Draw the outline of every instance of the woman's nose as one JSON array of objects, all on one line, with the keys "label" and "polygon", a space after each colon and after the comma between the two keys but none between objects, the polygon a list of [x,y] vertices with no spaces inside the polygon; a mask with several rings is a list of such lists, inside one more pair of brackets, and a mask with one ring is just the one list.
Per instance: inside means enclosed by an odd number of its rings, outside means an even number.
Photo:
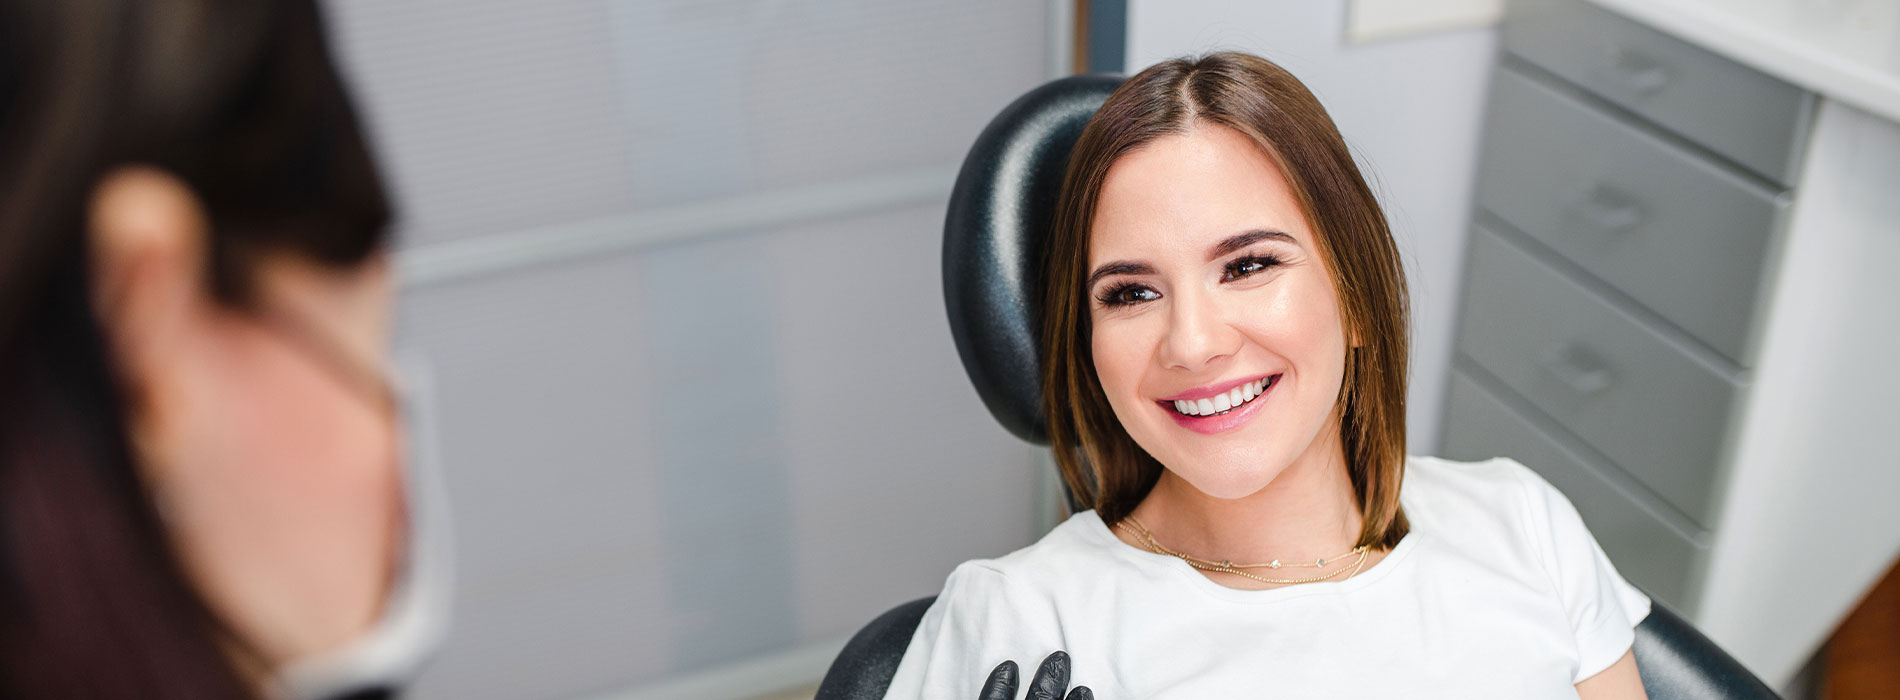
[{"label": "woman's nose", "polygon": [[1168,326],[1159,350],[1159,359],[1166,367],[1195,371],[1206,369],[1237,353],[1241,340],[1241,334],[1229,324],[1225,314],[1215,301],[1197,290],[1174,294],[1169,310]]}]

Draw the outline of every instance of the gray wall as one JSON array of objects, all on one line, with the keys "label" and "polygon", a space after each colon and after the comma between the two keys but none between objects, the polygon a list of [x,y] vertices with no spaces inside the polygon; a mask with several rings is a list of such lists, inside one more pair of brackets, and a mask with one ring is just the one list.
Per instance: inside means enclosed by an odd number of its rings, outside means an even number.
[{"label": "gray wall", "polygon": [[401,345],[433,366],[439,434],[456,524],[459,579],[452,640],[414,695],[421,698],[643,697],[697,678],[700,697],[760,692],[772,684],[814,680],[845,635],[893,604],[935,592],[956,562],[1017,549],[1035,538],[1036,453],[992,423],[961,373],[941,307],[938,248],[944,200],[963,152],[990,115],[1047,76],[1058,38],[1048,4],[1006,0],[703,2],[634,1],[454,2],[336,0],[327,4],[335,38],[400,203]]}]

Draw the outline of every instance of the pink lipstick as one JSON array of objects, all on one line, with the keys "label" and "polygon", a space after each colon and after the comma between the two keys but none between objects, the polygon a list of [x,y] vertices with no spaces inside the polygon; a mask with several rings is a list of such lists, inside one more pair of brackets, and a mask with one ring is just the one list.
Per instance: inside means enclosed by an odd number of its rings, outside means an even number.
[{"label": "pink lipstick", "polygon": [[1276,375],[1235,380],[1198,388],[1156,401],[1156,404],[1182,426],[1203,434],[1214,434],[1235,428],[1257,413],[1260,405],[1276,384],[1280,376]]}]

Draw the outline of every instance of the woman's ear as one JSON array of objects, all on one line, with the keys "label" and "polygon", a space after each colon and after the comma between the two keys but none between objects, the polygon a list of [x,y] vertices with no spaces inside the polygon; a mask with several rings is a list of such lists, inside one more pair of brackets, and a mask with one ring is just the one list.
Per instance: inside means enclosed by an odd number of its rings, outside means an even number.
[{"label": "woman's ear", "polygon": [[202,202],[182,180],[160,169],[128,165],[107,173],[96,185],[89,203],[87,225],[92,305],[136,410],[152,398],[153,383],[180,371],[179,355],[189,345],[186,341],[194,325],[202,322],[212,302],[204,270],[208,229]]}]

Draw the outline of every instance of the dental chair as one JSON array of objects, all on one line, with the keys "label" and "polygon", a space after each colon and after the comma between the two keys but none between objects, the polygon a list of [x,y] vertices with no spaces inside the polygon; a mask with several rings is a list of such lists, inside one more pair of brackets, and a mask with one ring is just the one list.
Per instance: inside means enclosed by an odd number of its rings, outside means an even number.
[{"label": "dental chair", "polygon": [[[1068,158],[1083,126],[1121,81],[1118,76],[1086,75],[1062,78],[1034,89],[1004,109],[982,132],[965,160],[948,205],[943,252],[945,298],[953,334],[961,359],[986,408],[1014,436],[1033,443],[1047,444],[1042,408],[1038,342],[1043,236],[1052,217]],[[1634,651],[1645,688],[1653,700],[1776,699],[1775,693],[1668,607],[1656,600],[1649,615],[1637,626]],[[872,621],[852,638],[829,669],[815,700],[881,700],[932,597],[902,604]],[[970,678],[970,698],[976,698],[982,678]],[[1037,659],[1017,659],[1018,664],[1034,665]]]}]

